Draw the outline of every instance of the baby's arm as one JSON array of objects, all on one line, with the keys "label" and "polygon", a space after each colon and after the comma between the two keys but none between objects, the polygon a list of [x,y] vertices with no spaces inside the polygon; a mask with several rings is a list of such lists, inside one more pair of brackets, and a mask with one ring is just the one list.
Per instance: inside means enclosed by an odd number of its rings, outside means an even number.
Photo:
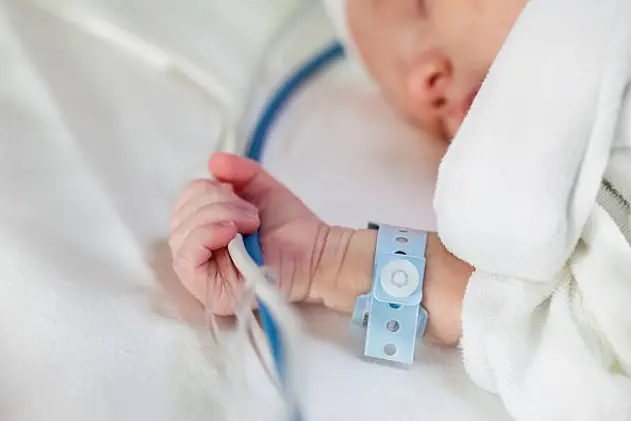
[{"label": "baby's arm", "polygon": [[[183,191],[174,207],[171,224],[170,244],[173,256],[173,266],[183,285],[198,299],[211,307],[216,314],[232,314],[235,309],[235,290],[237,272],[224,249],[237,232],[247,234],[258,230],[266,265],[274,273],[280,289],[291,302],[305,301],[322,304],[337,311],[351,313],[358,296],[371,290],[376,242],[376,232],[329,226],[312,213],[296,196],[252,161],[232,155],[217,154],[209,161],[209,169],[215,180],[197,180],[190,183]],[[430,315],[426,335],[431,342],[446,345],[456,345],[460,336],[462,302],[471,267],[457,259],[446,250],[435,234],[429,234],[426,253],[427,263],[425,276],[423,304]]]},{"label": "baby's arm", "polygon": [[[337,227],[331,227],[326,238],[314,275],[309,301],[321,303],[327,307],[340,312],[352,313],[355,301],[359,295],[367,293],[371,290],[377,232],[373,230],[354,230]],[[427,262],[425,277],[423,305],[429,313],[428,327],[425,334],[427,340],[435,344],[451,346],[457,344],[461,335],[461,309],[467,282],[472,272],[472,267],[458,259],[447,251],[436,234],[430,233],[428,239],[426,254]]]}]

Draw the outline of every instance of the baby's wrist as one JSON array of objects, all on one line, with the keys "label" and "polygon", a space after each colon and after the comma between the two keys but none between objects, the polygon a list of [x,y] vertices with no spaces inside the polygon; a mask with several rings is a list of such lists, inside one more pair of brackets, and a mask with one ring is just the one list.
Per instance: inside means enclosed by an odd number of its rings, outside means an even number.
[{"label": "baby's wrist", "polygon": [[377,233],[373,230],[357,230],[333,226],[328,229],[314,275],[309,297],[309,301],[323,304],[326,307],[342,313],[352,313],[356,299],[360,295],[368,293],[371,289]]},{"label": "baby's wrist", "polygon": [[463,302],[467,284],[473,270],[471,266],[456,257],[447,250],[436,233],[429,233],[426,252],[426,267],[423,300],[422,304],[429,314],[428,324],[425,334],[426,339],[431,343],[444,346],[454,346],[459,342],[462,331],[462,322],[461,315]]},{"label": "baby's wrist", "polygon": [[[377,230],[355,230],[338,227],[329,227],[315,272],[308,301],[319,303],[336,311],[352,314],[357,296],[369,293],[372,285],[377,234]],[[455,345],[459,340],[461,332],[461,309],[466,285],[473,269],[447,251],[436,234],[429,233],[426,255],[427,262],[423,303],[429,315],[426,337],[430,342],[441,345]]]}]

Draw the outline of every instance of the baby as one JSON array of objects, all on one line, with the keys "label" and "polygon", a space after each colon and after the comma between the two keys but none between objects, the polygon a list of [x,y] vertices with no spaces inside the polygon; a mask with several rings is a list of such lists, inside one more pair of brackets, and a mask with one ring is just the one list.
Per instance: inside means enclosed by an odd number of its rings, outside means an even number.
[{"label": "baby", "polygon": [[[353,48],[392,104],[413,124],[452,142],[441,165],[435,199],[438,233],[429,233],[423,304],[430,315],[424,340],[443,346],[462,346],[466,370],[478,385],[500,395],[515,420],[631,420],[631,221],[629,201],[631,190],[631,6],[628,0],[346,0],[346,10]],[[219,153],[209,160],[209,170],[216,181],[198,180],[186,186],[174,208],[170,240],[176,274],[195,297],[204,302],[209,278],[214,312],[229,315],[236,308],[226,280],[238,276],[224,248],[236,234],[259,231],[266,264],[275,270],[281,289],[291,301],[318,303],[340,312],[351,313],[357,297],[371,290],[377,232],[326,225],[286,188],[250,160]]]}]

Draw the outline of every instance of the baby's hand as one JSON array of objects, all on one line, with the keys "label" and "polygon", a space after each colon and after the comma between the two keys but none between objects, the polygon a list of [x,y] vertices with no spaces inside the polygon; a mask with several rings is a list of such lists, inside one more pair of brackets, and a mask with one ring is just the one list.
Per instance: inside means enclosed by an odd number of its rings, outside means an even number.
[{"label": "baby's hand", "polygon": [[[170,246],[172,251],[174,268],[184,286],[200,301],[211,306],[214,313],[220,315],[232,314],[235,310],[235,295],[239,293],[238,276],[225,247],[238,233],[251,234],[258,229],[266,267],[270,268],[281,289],[291,301],[308,300],[316,265],[329,227],[313,214],[295,195],[265,172],[254,162],[233,155],[217,154],[209,161],[209,169],[216,181],[202,180],[193,181],[184,189],[175,206],[171,222]],[[207,284],[211,289],[207,295]],[[206,303],[208,297],[213,303]]]}]

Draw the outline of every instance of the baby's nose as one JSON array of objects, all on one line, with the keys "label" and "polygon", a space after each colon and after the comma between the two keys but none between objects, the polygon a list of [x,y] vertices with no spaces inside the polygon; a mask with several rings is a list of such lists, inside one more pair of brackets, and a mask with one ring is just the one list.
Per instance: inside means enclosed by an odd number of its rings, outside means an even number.
[{"label": "baby's nose", "polygon": [[447,108],[448,104],[447,91],[451,82],[451,67],[448,60],[438,57],[430,57],[422,62],[417,64],[416,68],[411,71],[410,88],[412,95],[416,98],[415,102],[427,112],[434,114],[439,114]]}]

